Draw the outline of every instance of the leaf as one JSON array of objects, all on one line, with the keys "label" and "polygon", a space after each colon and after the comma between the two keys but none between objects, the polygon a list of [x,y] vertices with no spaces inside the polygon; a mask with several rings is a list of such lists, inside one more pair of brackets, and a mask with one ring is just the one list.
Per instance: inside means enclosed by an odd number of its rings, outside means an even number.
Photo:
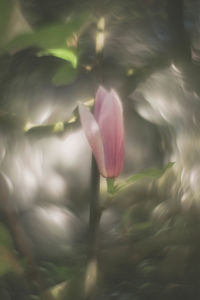
[{"label": "leaf", "polygon": [[174,163],[172,162],[168,163],[164,168],[153,168],[147,169],[145,170],[140,173],[136,174],[132,176],[127,179],[127,183],[134,181],[134,182],[141,179],[148,177],[152,178],[154,178],[152,179],[157,178],[164,174],[167,169],[171,168]]},{"label": "leaf", "polygon": [[11,271],[19,273],[22,273],[23,270],[21,266],[14,255],[13,254],[7,247],[1,246],[0,247],[0,276],[1,276]]},{"label": "leaf", "polygon": [[5,34],[9,24],[10,18],[13,8],[14,1],[12,0],[0,0],[0,43],[2,43],[2,41],[5,36]]},{"label": "leaf", "polygon": [[68,64],[65,64],[59,68],[53,78],[52,81],[54,85],[59,85],[70,84],[75,80],[76,76],[76,71],[72,66]]},{"label": "leaf", "polygon": [[117,192],[122,189],[126,187],[131,184],[135,183],[135,182],[146,178],[150,178],[154,179],[158,178],[164,174],[167,170],[173,166],[174,162],[170,162],[163,168],[153,168],[147,169],[139,173],[135,174],[131,176],[127,179],[124,182],[124,183],[116,185],[115,188],[115,192]]},{"label": "leaf", "polygon": [[153,227],[151,222],[140,222],[138,223],[132,223],[132,224],[128,226],[128,231],[132,238],[137,239],[135,238],[139,238],[140,239],[145,237],[148,236],[153,233]]},{"label": "leaf", "polygon": [[88,24],[88,15],[84,15],[74,18],[68,23],[62,23],[45,26],[36,30],[31,33],[26,33],[19,35],[3,47],[3,51],[10,50],[18,50],[29,47],[36,47],[44,49],[52,49],[65,48],[68,40],[73,37],[74,33],[78,32],[82,29],[84,25]]},{"label": "leaf", "polygon": [[22,268],[13,253],[14,247],[13,241],[9,231],[1,222],[0,225],[0,276],[1,276],[8,272],[12,271],[21,272],[22,270]]},{"label": "leaf", "polygon": [[39,52],[38,55],[39,56],[51,55],[67,61],[71,62],[72,65],[75,69],[77,66],[78,59],[77,56],[75,52],[68,48],[56,48],[54,49],[47,49],[49,50]]},{"label": "leaf", "polygon": [[0,246],[3,246],[8,248],[12,250],[13,249],[14,249],[12,238],[9,231],[8,230],[4,225],[0,223]]}]

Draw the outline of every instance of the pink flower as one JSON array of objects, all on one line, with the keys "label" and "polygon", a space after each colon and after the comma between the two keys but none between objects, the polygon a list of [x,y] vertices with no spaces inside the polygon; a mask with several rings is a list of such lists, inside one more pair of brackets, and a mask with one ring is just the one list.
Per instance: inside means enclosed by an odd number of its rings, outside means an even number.
[{"label": "pink flower", "polygon": [[124,153],[124,135],[123,114],[123,110],[121,102],[119,97],[114,90],[108,91],[102,87],[99,87],[95,99],[94,116],[83,104],[79,104],[79,110],[80,118],[82,126],[93,152],[101,175],[107,178],[117,177],[120,173],[123,167]]}]

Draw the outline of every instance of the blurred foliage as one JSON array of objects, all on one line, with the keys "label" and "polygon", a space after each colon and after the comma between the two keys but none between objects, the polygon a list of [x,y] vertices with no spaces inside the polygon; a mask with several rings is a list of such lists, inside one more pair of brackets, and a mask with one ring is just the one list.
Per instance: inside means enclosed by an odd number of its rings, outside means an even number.
[{"label": "blurred foliage", "polygon": [[67,61],[71,62],[72,66],[75,68],[77,67],[77,59],[78,61],[77,54],[73,50],[66,48],[57,48],[55,49],[49,49],[46,51],[42,51],[37,54],[40,56],[51,55]]},{"label": "blurred foliage", "polygon": [[16,272],[21,273],[22,269],[21,265],[18,262],[16,258],[12,252],[7,248],[2,246],[0,246],[0,276],[2,276],[7,273],[11,271],[12,272]]},{"label": "blurred foliage", "polygon": [[54,76],[52,80],[53,84],[58,85],[71,84],[75,80],[77,73],[77,72],[72,66],[68,64],[64,64],[60,67],[59,67]]},{"label": "blurred foliage", "polygon": [[68,84],[72,83],[75,79],[76,75],[76,70],[78,62],[78,58],[77,51],[67,48],[57,48],[53,49],[50,49],[38,52],[38,56],[54,56],[63,60],[71,63],[72,64],[66,63],[62,64],[57,70],[54,76],[53,75],[52,83],[56,85],[61,85]]},{"label": "blurred foliage", "polygon": [[134,182],[147,177],[154,178],[152,179],[157,178],[163,175],[167,169],[171,168],[172,167],[174,163],[173,162],[169,162],[164,168],[153,168],[147,169],[140,173],[138,173],[132,176],[127,179],[127,183],[129,183]]},{"label": "blurred foliage", "polygon": [[153,233],[153,227],[151,223],[152,222],[141,222],[137,223],[132,223],[131,225],[129,224],[126,228],[126,234],[128,234],[134,241],[139,240],[143,238],[145,238],[149,236]]},{"label": "blurred foliage", "polygon": [[13,241],[9,231],[8,230],[4,225],[0,223],[0,246],[3,246],[9,248],[11,251],[14,247],[13,246]]},{"label": "blurred foliage", "polygon": [[12,238],[9,232],[5,226],[4,225],[0,223],[0,276],[1,276],[11,271],[13,272],[17,272],[21,273],[22,272],[22,268],[17,259],[14,253],[14,246]]},{"label": "blurred foliage", "polygon": [[74,34],[80,32],[82,28],[88,24],[88,15],[81,15],[83,16],[76,17],[67,23],[63,23],[53,24],[37,29],[34,32],[21,34],[16,37],[8,43],[2,47],[2,51],[15,51],[26,48],[31,47],[36,47],[47,50],[50,49],[57,49],[61,48],[62,49],[67,47],[67,41],[72,38]]},{"label": "blurred foliage", "polygon": [[69,84],[73,82],[76,76],[75,68],[77,67],[78,62],[77,39],[78,34],[91,22],[92,18],[87,15],[89,14],[83,14],[83,15],[75,17],[66,23],[51,24],[51,25],[41,27],[30,33],[21,34],[16,37],[12,40],[6,44],[1,46],[1,52],[10,51],[18,51],[29,47],[42,49],[38,52],[38,56],[53,56],[65,61],[72,63],[70,64],[64,64],[59,67],[53,77],[52,82],[56,85]]},{"label": "blurred foliage", "polygon": [[43,274],[48,286],[54,286],[67,280],[73,279],[72,278],[75,272],[75,268],[71,266],[65,265],[60,265],[49,262],[44,262],[41,267],[40,269]]},{"label": "blurred foliage", "polygon": [[131,176],[127,179],[123,183],[115,185],[115,192],[117,192],[136,182],[137,181],[142,180],[148,178],[156,179],[162,176],[167,170],[173,166],[174,162],[169,162],[165,167],[161,168],[153,168],[147,169],[139,173],[135,174]]},{"label": "blurred foliage", "polygon": [[9,23],[10,19],[14,4],[14,1],[12,0],[0,0],[0,44],[2,43],[5,36],[5,33],[8,28]]}]

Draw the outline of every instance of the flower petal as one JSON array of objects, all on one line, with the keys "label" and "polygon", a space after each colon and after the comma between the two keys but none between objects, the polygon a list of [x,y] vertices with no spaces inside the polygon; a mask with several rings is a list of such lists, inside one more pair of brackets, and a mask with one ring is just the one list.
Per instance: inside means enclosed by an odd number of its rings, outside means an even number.
[{"label": "flower petal", "polygon": [[123,110],[121,102],[117,94],[113,89],[105,98],[102,104],[101,108],[101,112],[97,121],[99,126],[103,143],[104,149],[105,165],[107,177],[117,177],[120,173],[122,169],[123,165],[124,155],[124,133],[123,114]]},{"label": "flower petal", "polygon": [[101,113],[101,109],[106,97],[109,93],[108,92],[104,87],[100,86],[97,91],[95,99],[95,103],[94,114],[95,118],[97,121],[98,122],[99,117]]},{"label": "flower petal", "polygon": [[94,117],[86,107],[81,103],[79,105],[79,110],[80,118],[82,126],[93,152],[100,172],[102,176],[107,177],[106,169],[105,168],[104,151],[102,139],[100,132],[99,127]]}]

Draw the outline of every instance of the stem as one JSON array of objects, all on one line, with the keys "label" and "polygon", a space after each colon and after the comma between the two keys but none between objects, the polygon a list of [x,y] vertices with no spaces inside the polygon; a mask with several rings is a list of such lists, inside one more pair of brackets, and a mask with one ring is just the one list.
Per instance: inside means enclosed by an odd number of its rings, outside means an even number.
[{"label": "stem", "polygon": [[92,258],[96,255],[97,241],[97,235],[100,218],[101,212],[100,214],[99,199],[99,194],[100,180],[100,176],[96,162],[94,157],[92,154],[92,164],[91,181],[91,185],[90,206],[89,227],[89,234],[88,232],[89,242],[89,252],[88,254],[90,258]]},{"label": "stem", "polygon": [[[87,300],[91,300],[95,299],[95,292],[97,284],[98,265],[97,264],[98,232],[100,220],[102,212],[99,203],[100,176],[96,161],[93,154],[92,156],[91,173],[91,184],[90,207],[89,225],[88,238],[88,264],[86,273],[85,284],[85,295]],[[102,68],[101,64],[103,59],[103,52],[105,35],[104,34],[105,24],[105,20],[102,16],[97,22],[96,47],[96,51],[97,69],[96,71],[99,78],[100,82],[102,81]]]},{"label": "stem", "polygon": [[[91,259],[95,258],[96,254],[97,246],[97,235],[101,214],[101,210],[99,204],[99,197],[100,179],[100,175],[96,161],[94,157],[94,155],[92,155],[91,176],[91,187],[90,206],[89,229],[89,258]],[[101,75],[101,66],[104,44],[104,38],[105,20],[102,16],[98,21],[97,23],[96,44],[95,43],[96,49],[96,56],[98,63],[98,74]]]},{"label": "stem", "polygon": [[91,300],[93,299],[96,287],[98,267],[97,264],[98,232],[101,215],[101,210],[99,204],[99,196],[100,180],[100,176],[96,162],[94,157],[92,154],[91,177],[91,184],[90,207],[89,225],[88,236],[88,264],[86,273],[85,284],[85,295],[87,300]]},{"label": "stem", "polygon": [[114,194],[115,190],[114,181],[115,183],[115,178],[108,178],[106,179],[107,185],[107,190],[108,194],[112,194],[110,195]]}]

